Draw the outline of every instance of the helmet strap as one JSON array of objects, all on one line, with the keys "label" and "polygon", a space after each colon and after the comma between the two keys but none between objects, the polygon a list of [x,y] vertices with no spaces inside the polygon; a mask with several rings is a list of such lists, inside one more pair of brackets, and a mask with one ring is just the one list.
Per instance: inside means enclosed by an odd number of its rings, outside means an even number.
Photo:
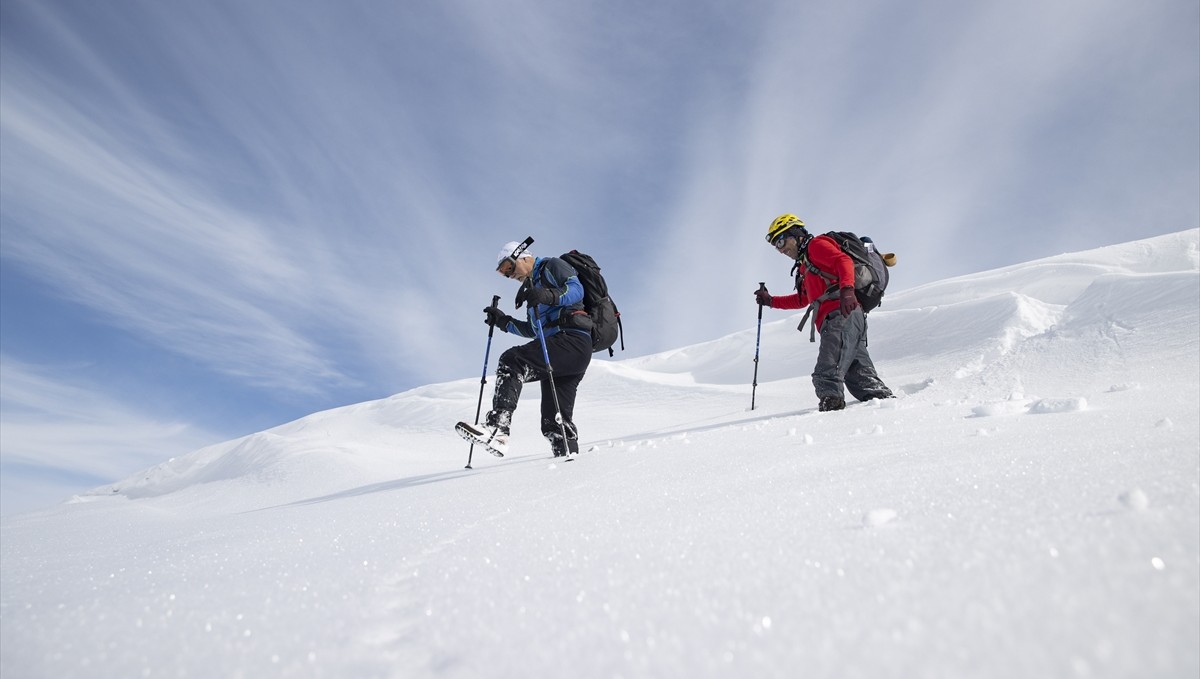
[{"label": "helmet strap", "polygon": [[510,257],[514,261],[522,256],[529,247],[533,244],[534,240],[532,236],[529,236],[515,248]]},{"label": "helmet strap", "polygon": [[798,251],[806,251],[807,248],[813,237],[804,227],[794,227],[797,232]]}]

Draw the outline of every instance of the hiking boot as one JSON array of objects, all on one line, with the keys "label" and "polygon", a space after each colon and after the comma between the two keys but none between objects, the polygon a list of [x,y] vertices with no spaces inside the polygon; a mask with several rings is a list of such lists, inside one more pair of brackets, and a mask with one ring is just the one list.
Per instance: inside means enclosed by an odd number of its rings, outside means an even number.
[{"label": "hiking boot", "polygon": [[548,437],[551,445],[554,458],[573,457],[577,455],[579,451],[578,442],[576,439],[568,439],[564,442],[560,434],[554,436]]},{"label": "hiking boot", "polygon": [[844,398],[835,396],[828,396],[820,399],[818,411],[822,412],[835,411],[843,410],[846,404]]},{"label": "hiking boot", "polygon": [[488,412],[485,421],[485,425],[481,428],[485,433],[484,446],[494,455],[502,457],[508,450],[508,438],[510,433],[511,411],[493,410]]},{"label": "hiking boot", "polygon": [[510,433],[510,427],[512,416],[512,412],[504,410],[491,410],[486,414],[485,421],[486,425],[497,429],[506,436]]}]

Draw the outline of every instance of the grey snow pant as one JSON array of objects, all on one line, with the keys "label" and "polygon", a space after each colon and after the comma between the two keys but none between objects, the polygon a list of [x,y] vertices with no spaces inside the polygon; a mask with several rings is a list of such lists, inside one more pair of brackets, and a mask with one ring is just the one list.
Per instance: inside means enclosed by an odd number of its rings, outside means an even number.
[{"label": "grey snow pant", "polygon": [[847,317],[835,308],[824,320],[820,333],[821,337],[818,356],[812,379],[818,398],[833,397],[844,398],[843,383],[852,396],[860,401],[876,398],[889,398],[893,394],[878,376],[867,349],[867,331],[865,315],[859,307]]}]

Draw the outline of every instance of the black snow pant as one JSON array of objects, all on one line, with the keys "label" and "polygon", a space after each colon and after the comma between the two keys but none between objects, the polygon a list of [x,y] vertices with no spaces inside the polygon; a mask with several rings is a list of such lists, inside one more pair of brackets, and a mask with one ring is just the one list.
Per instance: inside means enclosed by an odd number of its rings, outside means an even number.
[{"label": "black snow pant", "polygon": [[[500,356],[497,370],[492,412],[488,413],[488,424],[507,428],[518,403],[524,382],[541,381],[541,431],[550,442],[555,453],[578,450],[578,432],[573,420],[573,412],[577,389],[590,363],[592,352],[590,333],[561,331],[546,338],[546,347],[553,373],[552,384],[539,339],[508,349]],[[563,420],[562,428],[556,423],[555,392]],[[563,440],[562,429],[566,431],[566,441]]]},{"label": "black snow pant", "polygon": [[893,394],[879,377],[867,350],[867,334],[866,317],[860,308],[855,310],[847,318],[837,308],[827,315],[820,330],[821,337],[817,361],[812,377],[817,397],[821,399],[828,397],[844,398],[843,384],[853,397],[861,401],[877,398],[890,398]]}]

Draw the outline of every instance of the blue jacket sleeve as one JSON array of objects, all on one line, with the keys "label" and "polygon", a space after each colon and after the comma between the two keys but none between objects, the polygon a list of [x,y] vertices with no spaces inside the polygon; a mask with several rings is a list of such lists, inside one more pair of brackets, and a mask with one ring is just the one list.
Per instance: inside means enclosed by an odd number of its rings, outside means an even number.
[{"label": "blue jacket sleeve", "polygon": [[533,328],[532,323],[528,321],[520,321],[513,318],[505,329],[506,332],[529,338],[536,337]]},{"label": "blue jacket sleeve", "polygon": [[564,261],[557,258],[551,258],[546,261],[543,272],[543,276],[548,287],[554,290],[558,297],[557,301],[554,306],[569,306],[582,302],[584,295],[583,287],[574,268]]}]

